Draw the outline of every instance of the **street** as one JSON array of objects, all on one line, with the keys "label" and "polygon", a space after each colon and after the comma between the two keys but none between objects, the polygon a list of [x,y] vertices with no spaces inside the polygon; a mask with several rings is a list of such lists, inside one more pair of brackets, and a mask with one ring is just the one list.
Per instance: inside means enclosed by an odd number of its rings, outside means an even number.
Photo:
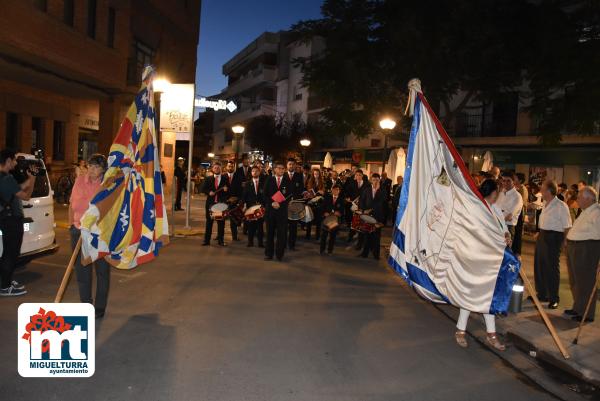
[{"label": "street", "polygon": [[[16,274],[16,279],[25,283],[29,291],[27,296],[5,299],[0,304],[0,345],[4,361],[0,368],[0,392],[4,400],[205,400],[549,400],[552,396],[530,383],[472,338],[468,349],[462,350],[454,342],[454,324],[430,304],[420,299],[382,262],[355,258],[355,252],[338,246],[333,257],[319,257],[316,244],[300,240],[297,252],[286,254],[283,263],[263,261],[262,249],[246,247],[242,240],[225,248],[202,248],[198,237],[175,238],[156,261],[131,271],[112,270],[110,300],[105,318],[97,323],[96,373],[91,379],[23,379],[17,374],[16,309],[21,302],[52,301],[70,254],[66,246],[66,229],[60,227],[57,232],[60,252],[34,261]],[[78,302],[77,283],[71,280],[64,302]]]}]

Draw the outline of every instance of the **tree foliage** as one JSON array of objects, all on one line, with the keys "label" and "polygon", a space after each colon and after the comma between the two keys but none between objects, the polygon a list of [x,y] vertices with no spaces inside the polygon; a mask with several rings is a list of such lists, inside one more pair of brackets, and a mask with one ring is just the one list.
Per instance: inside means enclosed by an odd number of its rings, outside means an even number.
[{"label": "tree foliage", "polygon": [[592,133],[598,130],[600,95],[600,17],[598,1],[572,1],[472,0],[439,1],[435,0],[406,1],[388,0],[324,0],[321,19],[298,22],[292,29],[302,41],[317,36],[325,38],[326,49],[318,55],[294,60],[304,71],[304,85],[330,105],[323,113],[328,125],[328,132],[341,135],[351,133],[362,138],[377,128],[377,121],[384,114],[401,115],[406,102],[406,84],[413,77],[421,78],[424,92],[434,108],[439,106],[446,125],[472,101],[492,102],[507,91],[519,91],[521,103],[526,104],[548,140],[554,140],[561,131]]}]

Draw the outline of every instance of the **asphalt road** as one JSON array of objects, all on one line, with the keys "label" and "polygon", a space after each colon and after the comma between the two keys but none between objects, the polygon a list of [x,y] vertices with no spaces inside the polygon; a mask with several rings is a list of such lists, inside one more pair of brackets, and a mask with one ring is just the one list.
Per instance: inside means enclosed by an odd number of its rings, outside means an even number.
[{"label": "asphalt road", "polygon": [[[96,374],[90,379],[24,379],[17,374],[17,307],[21,302],[52,301],[68,258],[65,229],[58,229],[58,238],[63,247],[58,253],[36,260],[17,273],[17,279],[27,284],[29,295],[20,298],[0,299],[0,400],[62,400],[200,400],[204,401],[271,400],[379,400],[383,401],[400,400],[548,400],[553,398],[521,377],[493,354],[472,340],[470,349],[464,350],[454,344],[454,324],[432,306],[418,298],[384,263],[356,258],[354,251],[337,249],[334,257],[319,257],[316,244],[301,241],[296,252],[287,254],[283,262],[264,262],[260,248],[247,249],[242,241],[223,248],[201,247],[199,238],[175,238],[155,262],[127,272],[113,270],[108,312],[97,328]],[[76,283],[72,281],[64,301],[78,301]]]}]

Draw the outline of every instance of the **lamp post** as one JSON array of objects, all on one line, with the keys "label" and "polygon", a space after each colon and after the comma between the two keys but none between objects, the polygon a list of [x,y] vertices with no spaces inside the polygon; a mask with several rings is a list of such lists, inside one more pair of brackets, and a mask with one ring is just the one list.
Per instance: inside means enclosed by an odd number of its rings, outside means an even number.
[{"label": "lamp post", "polygon": [[[169,88],[171,84],[169,80],[163,77],[160,77],[153,80],[153,85],[155,105],[155,127],[158,134],[158,138],[159,150],[161,149],[162,137],[160,129],[160,116],[161,94],[164,93]],[[162,152],[159,153],[162,155]]]},{"label": "lamp post", "polygon": [[303,148],[303,163],[304,165],[307,161],[307,148],[310,146],[311,142],[308,138],[305,138],[300,140],[300,144]]},{"label": "lamp post", "polygon": [[385,173],[385,168],[387,152],[388,142],[388,133],[394,129],[396,125],[396,121],[387,117],[380,120],[379,125],[383,131],[384,137],[384,147],[382,161],[382,175],[384,171]]},{"label": "lamp post", "polygon": [[239,154],[242,147],[240,141],[245,130],[245,127],[239,124],[236,124],[231,128],[234,134],[235,148],[235,164],[237,169],[237,163]]}]

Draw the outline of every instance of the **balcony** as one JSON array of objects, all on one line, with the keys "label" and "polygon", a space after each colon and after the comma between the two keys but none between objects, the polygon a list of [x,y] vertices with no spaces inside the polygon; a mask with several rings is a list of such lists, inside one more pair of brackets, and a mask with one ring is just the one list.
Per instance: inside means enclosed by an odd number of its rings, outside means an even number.
[{"label": "balcony", "polygon": [[468,114],[464,113],[456,117],[454,121],[454,128],[453,132],[455,137],[501,137],[516,136],[517,113],[501,114]]},{"label": "balcony", "polygon": [[227,116],[221,122],[221,128],[228,128],[238,123],[250,120],[255,117],[263,115],[275,115],[276,108],[274,104],[257,104],[249,107],[240,111]]},{"label": "balcony", "polygon": [[248,74],[229,85],[225,92],[225,96],[229,98],[244,92],[260,84],[265,83],[274,84],[277,79],[277,67],[264,65],[261,67],[251,71]]}]

